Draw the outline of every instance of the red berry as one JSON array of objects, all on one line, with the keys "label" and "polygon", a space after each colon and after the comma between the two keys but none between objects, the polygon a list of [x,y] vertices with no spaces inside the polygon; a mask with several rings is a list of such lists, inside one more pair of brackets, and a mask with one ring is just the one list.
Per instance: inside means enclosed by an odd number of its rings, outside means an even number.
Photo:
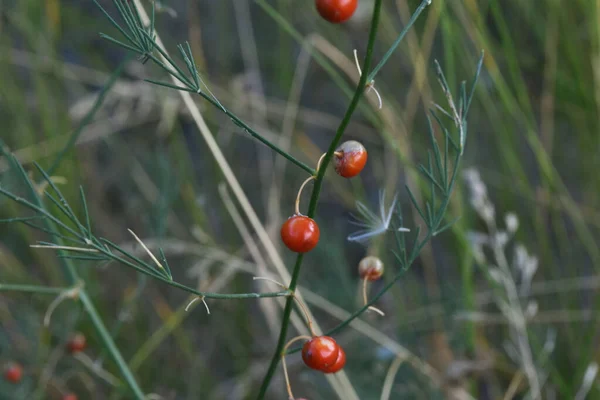
[{"label": "red berry", "polygon": [[378,257],[372,256],[367,256],[360,261],[358,266],[359,272],[360,277],[370,281],[374,281],[380,279],[384,272],[384,266],[382,261]]},{"label": "red berry", "polygon": [[339,349],[338,358],[334,364],[322,370],[325,373],[335,373],[339,371],[345,366],[346,360],[346,355],[344,350],[339,346],[338,345]]},{"label": "red berry", "polygon": [[70,353],[74,354],[80,352],[84,350],[86,346],[86,340],[85,336],[81,333],[77,333],[68,341],[67,345],[67,349]]},{"label": "red berry", "polygon": [[320,233],[318,226],[314,220],[308,217],[300,215],[294,215],[287,220],[282,226],[281,231],[281,238],[285,245],[291,250],[298,253],[304,253],[313,249],[317,244],[319,239]]},{"label": "red berry", "polygon": [[337,344],[334,339],[328,336],[318,336],[305,343],[302,349],[302,357],[305,364],[310,368],[322,371],[332,366],[337,362],[340,348]]},{"label": "red berry", "polygon": [[334,160],[335,170],[340,176],[348,178],[354,177],[360,173],[364,167],[367,161],[367,152],[364,146],[360,143],[356,141],[348,141],[341,144],[336,151]]},{"label": "red berry", "polygon": [[19,364],[15,363],[9,363],[5,368],[4,375],[6,380],[11,383],[19,383],[22,378],[23,372],[22,368]]},{"label": "red berry", "polygon": [[317,10],[324,19],[332,23],[341,23],[351,18],[357,7],[358,0],[316,0],[315,3]]},{"label": "red berry", "polygon": [[67,394],[65,394],[62,398],[62,400],[78,400],[78,398],[75,394],[71,393]]}]

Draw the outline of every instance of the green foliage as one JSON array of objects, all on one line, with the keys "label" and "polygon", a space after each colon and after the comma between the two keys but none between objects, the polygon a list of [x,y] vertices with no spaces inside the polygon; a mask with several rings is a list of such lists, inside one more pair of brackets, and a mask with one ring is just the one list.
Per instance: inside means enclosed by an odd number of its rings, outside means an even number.
[{"label": "green foliage", "polygon": [[[523,370],[505,346],[513,328],[499,301],[507,297],[486,266],[473,256],[471,232],[485,230],[462,189],[461,165],[477,167],[494,203],[498,225],[508,210],[519,216],[520,226],[513,239],[540,259],[528,299],[537,303],[538,313],[527,318],[527,339],[546,395],[570,399],[589,390],[588,399],[600,394],[593,378],[597,331],[597,270],[600,260],[598,177],[597,58],[599,47],[596,3],[545,0],[536,5],[513,1],[382,2],[377,39],[372,47],[373,69],[355,86],[356,71],[346,72],[353,46],[364,57],[373,1],[363,0],[355,19],[339,27],[320,22],[310,3],[301,6],[282,0],[248,2],[251,13],[245,14],[240,2],[161,2],[142,2],[151,13],[147,26],[132,1],[98,1],[105,11],[86,3],[50,1],[0,3],[0,121],[0,136],[13,150],[0,163],[0,364],[16,359],[26,367],[27,377],[19,388],[0,383],[0,398],[57,398],[69,388],[84,398],[132,398],[131,391],[204,398],[252,398],[262,378],[252,371],[280,361],[276,345],[280,314],[274,298],[251,302],[210,302],[210,316],[198,300],[185,312],[186,305],[198,296],[224,293],[265,294],[246,274],[263,275],[245,237],[232,222],[217,188],[223,176],[191,125],[174,89],[186,91],[201,100],[199,108],[263,222],[273,232],[291,209],[298,181],[316,173],[315,162],[340,136],[360,140],[369,150],[369,164],[363,175],[347,184],[321,170],[308,209],[322,228],[321,244],[298,261],[281,251],[317,321],[342,344],[350,357],[345,371],[359,398],[378,398],[386,381],[392,381],[390,398],[443,398],[448,388],[440,380],[457,371],[471,397],[504,397],[511,386],[517,398],[528,396],[529,384],[512,385]],[[341,240],[352,230],[345,222],[356,201],[370,204],[381,190],[399,197],[388,235],[373,236],[366,248]],[[306,371],[292,354],[287,357],[293,384],[301,398],[334,398],[336,394],[324,377]],[[383,281],[372,285],[367,306],[358,300],[355,264],[365,254],[378,254],[387,265]],[[90,365],[77,358],[54,357],[71,331],[83,330],[90,339]],[[66,300],[53,312],[49,329],[41,325],[51,299],[78,288],[84,290],[80,302]],[[374,78],[385,103],[382,112],[365,100],[374,95],[363,90]],[[281,398],[280,372],[276,369],[265,397]],[[156,264],[127,230],[136,231],[157,258]],[[556,347],[547,353],[547,331],[557,331]],[[267,148],[276,152],[285,169],[274,168]],[[477,70],[480,84],[457,82]],[[384,319],[365,311],[373,304],[386,312]],[[474,69],[478,49],[485,49],[486,59]],[[401,360],[396,379],[387,375],[396,360]],[[161,38],[176,57],[163,53],[157,39]],[[266,259],[267,275],[276,279],[271,259]],[[30,248],[31,244],[80,250]],[[359,94],[355,110],[343,113]],[[271,293],[285,298],[288,290]],[[444,362],[435,356],[450,354]]]}]

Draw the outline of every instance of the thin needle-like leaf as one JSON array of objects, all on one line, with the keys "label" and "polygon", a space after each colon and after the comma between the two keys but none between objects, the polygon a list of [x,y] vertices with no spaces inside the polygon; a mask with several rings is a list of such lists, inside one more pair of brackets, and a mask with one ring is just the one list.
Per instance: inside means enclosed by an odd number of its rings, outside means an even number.
[{"label": "thin needle-like leaf", "polygon": [[121,27],[106,11],[97,1],[98,0],[93,0],[93,1],[96,5],[103,13],[114,27],[118,29],[124,37],[126,37],[129,42],[134,45],[136,45],[136,41],[127,34]]},{"label": "thin needle-like leaf", "polygon": [[472,100],[473,99],[478,80],[480,75],[483,64],[484,56],[484,51],[482,50],[480,58],[477,66],[475,75],[472,83],[471,90],[467,99],[467,101],[465,109],[465,118],[470,108]]},{"label": "thin needle-like leaf", "polygon": [[90,218],[87,204],[83,188],[82,186],[79,187],[80,197],[85,216],[87,231],[88,234],[87,239],[90,240],[92,236],[92,232]]},{"label": "thin needle-like leaf", "polygon": [[434,131],[433,127],[432,122],[429,116],[427,116],[428,128],[431,143],[434,150],[435,161],[438,172],[441,178],[441,185],[444,186],[444,192],[447,184],[446,179],[445,172],[442,166],[442,163],[440,150],[434,135]]},{"label": "thin needle-like leaf", "polygon": [[426,217],[421,208],[416,200],[416,199],[411,190],[408,186],[405,186],[410,198],[411,202],[423,220],[423,221],[427,221]]}]

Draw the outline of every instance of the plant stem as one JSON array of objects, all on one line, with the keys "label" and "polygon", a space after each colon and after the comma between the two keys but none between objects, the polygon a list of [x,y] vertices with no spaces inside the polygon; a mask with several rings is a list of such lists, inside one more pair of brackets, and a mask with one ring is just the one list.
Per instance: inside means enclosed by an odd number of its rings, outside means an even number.
[{"label": "plant stem", "polygon": [[[108,349],[111,356],[123,374],[130,389],[137,400],[144,400],[145,396],[136,381],[106,328],[102,320],[99,316],[93,304],[87,295],[85,288],[81,287],[78,292],[79,297],[81,301],[104,345]],[[27,202],[31,207],[39,209],[42,214],[46,215],[50,215],[46,210],[34,186],[29,177],[19,162],[5,151],[3,142],[0,140],[0,153],[3,153],[20,173],[29,190],[35,202],[31,203]],[[70,259],[61,258],[61,263],[67,279],[70,284],[74,285],[80,280]],[[48,230],[53,232],[56,231],[54,223],[51,219],[45,218],[44,221]],[[60,246],[63,245],[62,237],[53,234],[55,243]]]},{"label": "plant stem", "polygon": [[145,396],[141,389],[138,385],[136,380],[113,340],[96,310],[94,305],[88,296],[86,291],[82,290],[79,294],[79,298],[91,320],[97,333],[108,350],[112,357],[136,398],[140,400],[144,400]]},{"label": "plant stem", "polygon": [[[331,330],[325,333],[327,335],[332,335],[340,331],[350,324],[355,319],[364,313],[371,306],[379,300],[387,291],[391,289],[394,285],[403,275],[407,271],[409,266],[414,262],[427,242],[432,238],[442,221],[446,210],[449,204],[451,196],[456,179],[462,157],[458,154],[453,170],[448,189],[448,194],[443,201],[437,213],[438,217],[434,221],[434,223],[428,231],[424,238],[420,241],[416,238],[417,241],[405,268],[401,269],[388,284],[387,284],[362,307],[356,311],[349,317]],[[298,347],[287,351],[286,355],[297,352],[302,349]]]},{"label": "plant stem", "polygon": [[5,284],[0,284],[0,292],[21,292],[41,294],[59,294],[69,290],[69,288],[51,287],[46,287],[31,285]]},{"label": "plant stem", "polygon": [[79,125],[71,135],[68,141],[56,157],[50,167],[46,171],[48,175],[52,175],[58,168],[66,153],[70,151],[85,128],[92,120],[97,112],[101,107],[107,94],[113,86],[123,71],[125,66],[134,56],[130,55],[123,60],[111,75],[106,83],[102,87],[98,96],[92,107],[80,122]]},{"label": "plant stem", "polygon": [[418,7],[405,27],[401,32],[396,40],[380,61],[369,74],[368,77],[367,82],[372,82],[377,74],[380,70],[386,63],[401,42],[408,31],[412,26],[425,8],[430,5],[432,0],[422,0],[421,4]]},{"label": "plant stem", "polygon": [[[289,153],[283,150],[253,129],[236,115],[230,111],[214,98],[204,92],[196,90],[190,87],[184,87],[154,80],[146,79],[146,81],[153,84],[187,92],[194,93],[200,96],[231,119],[233,123],[241,128],[250,135],[262,143],[294,164],[314,176],[316,170],[297,159]],[[151,60],[155,60],[152,57]]]},{"label": "plant stem", "polygon": [[[367,79],[366,71],[369,70],[372,57],[374,44],[377,32],[382,0],[375,1],[367,48],[363,68],[364,73],[361,77],[349,106],[339,126],[327,152],[321,163],[312,193],[309,207],[308,216],[313,219],[315,213],[320,191],[326,170],[349,122],[351,117],[354,112],[363,93]],[[282,323],[277,346],[266,374],[261,386],[258,396],[259,400],[263,399],[265,395],[279,361],[285,345],[288,327],[294,299],[291,295],[286,301],[285,307],[282,319]],[[294,267],[291,281],[288,287],[291,292],[295,291],[297,284],[303,259],[303,254],[299,254]]]},{"label": "plant stem", "polygon": [[[281,356],[281,354],[285,345],[288,327],[294,302],[294,296],[289,296],[286,301],[285,307],[283,312],[282,323],[278,341],[274,354],[260,389],[258,397],[259,400],[263,399],[265,395],[276,368]],[[296,261],[293,272],[290,285],[290,290],[294,291],[296,286],[304,254],[299,254]]]}]

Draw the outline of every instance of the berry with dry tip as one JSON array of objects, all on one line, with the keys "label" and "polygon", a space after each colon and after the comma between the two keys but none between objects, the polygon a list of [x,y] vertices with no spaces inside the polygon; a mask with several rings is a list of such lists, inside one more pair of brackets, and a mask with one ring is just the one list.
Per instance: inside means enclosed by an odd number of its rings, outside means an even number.
[{"label": "berry with dry tip", "polygon": [[384,265],[382,261],[378,257],[374,256],[367,256],[362,259],[359,263],[358,268],[360,277],[367,280],[372,281],[377,280],[381,278],[384,272]]},{"label": "berry with dry tip", "polygon": [[334,154],[334,164],[335,170],[340,176],[348,178],[358,175],[363,169],[367,161],[367,152],[364,146],[360,142],[354,141],[346,141],[339,146]]},{"label": "berry with dry tip", "polygon": [[306,216],[298,215],[294,215],[284,222],[281,229],[281,238],[285,245],[291,250],[298,253],[304,253],[313,249],[318,244],[320,233],[319,227],[313,219]]},{"label": "berry with dry tip", "polygon": [[302,358],[305,364],[310,368],[317,370],[322,371],[333,366],[338,360],[340,348],[334,339],[328,336],[319,336],[313,338],[305,343],[302,349]]},{"label": "berry with dry tip", "polygon": [[334,23],[339,23],[344,22],[351,18],[357,8],[358,0],[316,0],[315,3],[317,10],[321,16],[323,18],[329,22]]}]

